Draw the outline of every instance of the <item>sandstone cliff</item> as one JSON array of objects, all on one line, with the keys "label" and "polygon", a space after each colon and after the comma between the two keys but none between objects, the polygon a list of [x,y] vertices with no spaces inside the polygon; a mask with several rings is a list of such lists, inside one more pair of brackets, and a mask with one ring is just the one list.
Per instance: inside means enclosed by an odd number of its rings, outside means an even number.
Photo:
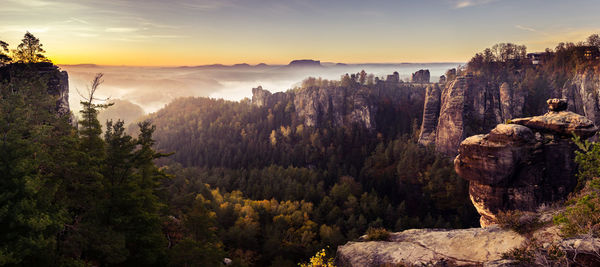
[{"label": "sandstone cliff", "polygon": [[[431,123],[422,130],[428,131],[422,134],[419,142],[423,144],[432,143],[431,137],[435,136],[434,142],[438,151],[453,157],[457,154],[460,142],[469,136],[488,132],[497,125],[511,119],[526,115],[525,106],[532,101],[536,101],[537,95],[530,95],[530,89],[526,83],[522,74],[517,74],[503,78],[492,79],[475,75],[463,74],[454,78],[455,72],[448,71],[443,84],[439,83],[441,91],[439,99],[432,99],[435,95],[428,97],[428,103],[440,102],[440,109],[438,113],[432,112],[430,107],[424,105],[424,114],[423,121],[439,120],[437,123]],[[544,82],[550,86],[544,90],[543,95],[568,99],[569,111],[585,116],[598,125],[600,124],[600,74],[596,69],[590,68],[572,75],[565,83],[553,76]],[[531,115],[543,112],[543,105],[527,112]],[[436,125],[435,129],[430,129],[431,125]]]},{"label": "sandstone cliff", "polygon": [[[496,125],[512,118],[522,116],[527,92],[515,86],[510,82],[489,81],[484,78],[471,75],[463,75],[439,85],[443,87],[440,94],[432,94],[428,99],[428,103],[440,103],[439,112],[432,112],[431,107],[425,106],[423,121],[430,121],[429,125],[426,125],[419,141],[422,145],[432,143],[431,136],[435,136],[434,142],[437,151],[452,156],[456,155],[459,144],[468,136],[489,131]],[[438,123],[430,123],[436,119]]]},{"label": "sandstone cliff", "polygon": [[459,153],[455,160],[455,169],[458,175],[470,182],[469,194],[474,205],[481,216],[481,226],[485,227],[497,223],[497,214],[501,211],[513,210],[526,211],[533,211],[543,204],[563,200],[576,186],[575,146],[571,138],[574,134],[584,139],[594,135],[598,129],[590,119],[566,110],[566,100],[553,99],[548,101],[551,110],[545,115],[511,120],[510,124],[499,124],[489,134],[472,136],[466,139],[460,144]]},{"label": "sandstone cliff", "polygon": [[426,90],[426,94],[424,104],[423,116],[420,133],[419,139],[419,143],[425,145],[429,145],[435,141],[435,135],[438,122],[438,118],[440,110],[440,99],[441,91],[437,83],[433,85],[428,86]]},{"label": "sandstone cliff", "polygon": [[600,125],[600,75],[596,70],[590,69],[578,74],[566,82],[561,92],[562,93],[562,97],[568,99],[569,110],[579,114],[584,115],[591,120],[597,125]]},{"label": "sandstone cliff", "polygon": [[[324,124],[330,124],[336,127],[358,125],[370,130],[376,129],[376,117],[382,106],[388,104],[394,107],[398,113],[407,112],[409,107],[414,106],[419,109],[418,115],[421,116],[420,109],[423,105],[426,85],[406,83],[396,83],[380,82],[372,86],[359,85],[344,87],[339,86],[331,87],[313,87],[301,88],[285,92],[271,93],[259,86],[253,89],[252,103],[258,106],[270,108],[280,103],[284,105],[290,104],[294,107],[296,116],[308,127],[318,127]],[[397,114],[401,116],[410,114]]]}]

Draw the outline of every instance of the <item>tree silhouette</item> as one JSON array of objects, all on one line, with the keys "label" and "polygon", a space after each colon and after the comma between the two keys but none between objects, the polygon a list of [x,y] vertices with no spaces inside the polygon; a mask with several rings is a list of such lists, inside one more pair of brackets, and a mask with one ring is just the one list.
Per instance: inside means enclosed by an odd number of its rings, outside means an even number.
[{"label": "tree silhouette", "polygon": [[8,43],[4,42],[5,41],[0,40],[0,66],[1,66],[10,62],[11,60],[11,58],[6,54],[4,54],[9,52],[8,46]]},{"label": "tree silhouette", "polygon": [[42,53],[46,52],[42,47],[43,45],[41,44],[39,39],[29,32],[26,32],[23,39],[21,44],[19,44],[16,50],[13,50],[14,57],[18,62],[29,63],[46,62],[50,61]]}]

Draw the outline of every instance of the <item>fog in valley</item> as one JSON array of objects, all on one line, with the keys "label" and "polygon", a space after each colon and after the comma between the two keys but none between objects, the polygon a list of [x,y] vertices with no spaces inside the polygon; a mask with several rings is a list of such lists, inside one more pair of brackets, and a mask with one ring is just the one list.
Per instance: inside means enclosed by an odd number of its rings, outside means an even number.
[{"label": "fog in valley", "polygon": [[344,64],[322,63],[321,65],[311,66],[267,65],[262,64],[254,66],[243,64],[231,66],[216,65],[189,67],[137,67],[115,66],[79,65],[61,65],[62,69],[69,73],[70,93],[69,98],[72,111],[79,110],[79,103],[81,98],[77,91],[84,93],[96,73],[104,73],[104,82],[97,93],[97,98],[110,98],[112,102],[116,102],[112,108],[110,118],[115,118],[116,114],[123,113],[120,117],[129,119],[138,114],[139,110],[132,108],[132,104],[140,106],[145,113],[155,112],[176,98],[190,96],[220,98],[237,101],[246,97],[251,98],[251,89],[259,85],[272,92],[284,91],[300,85],[301,81],[310,76],[336,80],[342,75],[348,73],[357,73],[364,69],[367,73],[372,73],[377,77],[383,77],[396,71],[400,74],[401,79],[409,80],[412,73],[422,69],[429,69],[431,73],[431,81],[436,82],[447,69],[456,67],[461,63],[428,63],[382,64]]}]

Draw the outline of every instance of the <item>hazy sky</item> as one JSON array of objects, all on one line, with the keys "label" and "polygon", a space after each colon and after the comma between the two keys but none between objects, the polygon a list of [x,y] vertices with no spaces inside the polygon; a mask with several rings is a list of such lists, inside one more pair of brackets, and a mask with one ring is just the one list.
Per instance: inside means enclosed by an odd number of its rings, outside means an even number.
[{"label": "hazy sky", "polygon": [[560,41],[581,41],[591,33],[600,32],[600,1],[533,0],[331,0],[108,0],[0,0],[0,38],[14,47],[27,29],[41,39],[51,59],[60,64],[90,63],[116,65],[186,65],[250,63],[284,64],[293,59],[307,58],[336,62],[466,62],[474,53],[499,42],[513,42],[527,45],[530,51],[553,47]]}]

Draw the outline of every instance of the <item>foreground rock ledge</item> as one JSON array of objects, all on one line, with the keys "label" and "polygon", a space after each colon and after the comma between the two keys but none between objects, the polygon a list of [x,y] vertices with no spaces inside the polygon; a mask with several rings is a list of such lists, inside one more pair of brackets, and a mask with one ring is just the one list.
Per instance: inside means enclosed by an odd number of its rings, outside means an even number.
[{"label": "foreground rock ledge", "polygon": [[353,267],[364,266],[384,266],[397,265],[414,266],[447,264],[443,266],[481,266],[485,263],[502,260],[502,253],[521,246],[526,239],[513,231],[501,229],[495,226],[493,227],[450,230],[426,229],[413,229],[391,234],[389,241],[350,242],[337,248],[337,266]]}]

